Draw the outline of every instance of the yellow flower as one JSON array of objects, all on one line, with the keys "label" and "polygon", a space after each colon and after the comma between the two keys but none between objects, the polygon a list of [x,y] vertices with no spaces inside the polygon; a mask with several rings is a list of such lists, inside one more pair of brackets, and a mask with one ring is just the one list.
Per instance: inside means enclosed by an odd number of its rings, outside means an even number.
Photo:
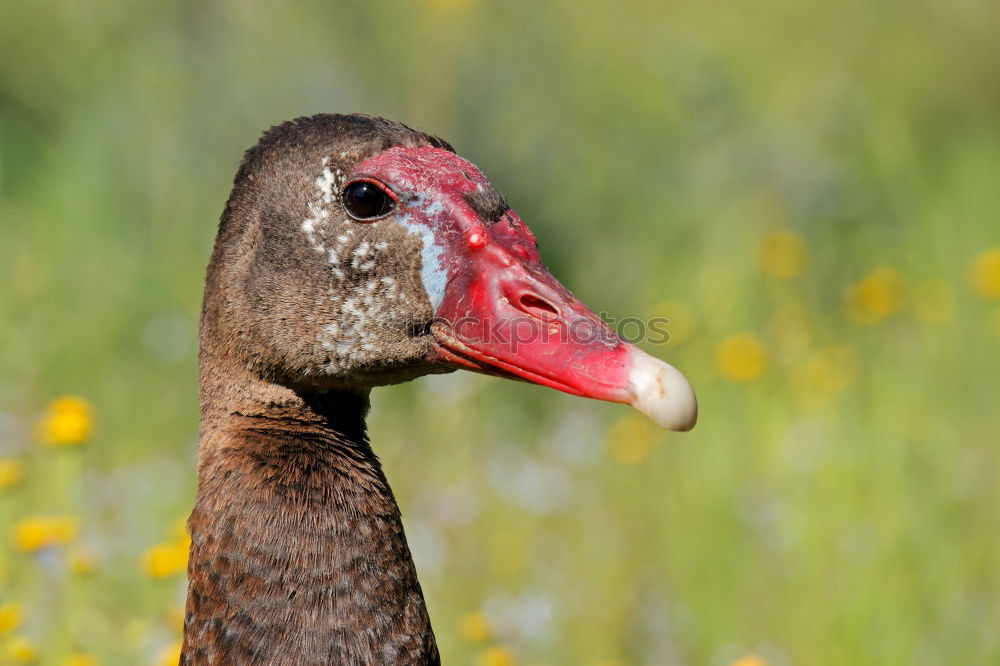
[{"label": "yellow flower", "polygon": [[[673,348],[681,345],[690,339],[696,328],[697,321],[694,312],[682,302],[668,300],[657,305],[650,313],[650,329],[647,333],[652,342],[662,342],[665,346]],[[662,336],[668,338],[661,341]]]},{"label": "yellow flower", "polygon": [[830,345],[820,350],[806,361],[797,371],[795,377],[800,395],[811,401],[837,393],[847,388],[856,377],[858,369],[858,362],[855,350],[845,345]]},{"label": "yellow flower", "polygon": [[98,660],[92,655],[85,653],[75,653],[66,657],[63,662],[63,666],[98,666]]},{"label": "yellow flower", "polygon": [[765,659],[757,655],[746,655],[748,656],[741,657],[733,661],[730,666],[767,666],[767,663]]},{"label": "yellow flower", "polygon": [[35,661],[38,655],[37,650],[33,644],[27,639],[21,636],[12,636],[7,642],[5,651],[8,659],[13,662],[18,663],[29,663]]},{"label": "yellow flower", "polygon": [[75,538],[79,530],[78,520],[72,517],[63,515],[61,516],[36,516],[24,518],[16,522],[11,531],[12,541],[19,550],[26,551],[33,551],[50,546],[67,544]]},{"label": "yellow flower", "polygon": [[764,238],[760,246],[759,257],[760,266],[765,273],[773,277],[784,279],[790,279],[800,276],[805,270],[808,257],[808,249],[806,243],[802,237],[794,233],[786,231],[775,231]]},{"label": "yellow flower", "polygon": [[514,666],[516,662],[512,652],[506,648],[499,646],[491,646],[484,649],[480,655],[479,662],[479,666]]},{"label": "yellow flower", "polygon": [[748,382],[760,376],[766,369],[769,361],[768,354],[760,340],[754,335],[747,333],[739,333],[731,336],[722,342],[716,352],[716,360],[718,368],[723,375],[734,381],[741,382]]},{"label": "yellow flower", "polygon": [[951,319],[954,313],[954,301],[951,288],[947,282],[943,280],[936,279],[922,282],[914,287],[911,300],[914,313],[923,323],[931,325],[945,323]]},{"label": "yellow flower", "polygon": [[989,299],[1000,298],[1000,248],[994,248],[979,255],[974,261],[970,273],[970,278],[973,286],[977,293],[984,298]]},{"label": "yellow flower", "polygon": [[184,542],[166,542],[151,547],[143,556],[141,564],[145,573],[152,578],[162,578],[185,572],[187,567],[188,553],[188,544]]},{"label": "yellow flower", "polygon": [[182,643],[178,641],[168,646],[162,650],[157,661],[160,666],[175,666],[179,663],[182,647]]},{"label": "yellow flower", "polygon": [[19,602],[6,602],[0,606],[0,634],[5,634],[17,628],[23,621],[24,616],[23,607]]},{"label": "yellow flower", "polygon": [[490,627],[487,619],[485,615],[482,611],[473,611],[463,614],[459,620],[459,633],[466,639],[470,641],[481,641],[487,639],[490,635]]},{"label": "yellow flower", "polygon": [[84,546],[78,546],[71,549],[67,556],[67,561],[70,571],[79,575],[86,575],[95,571],[97,567],[97,557],[91,549]]},{"label": "yellow flower", "polygon": [[19,460],[12,458],[0,458],[0,488],[9,488],[19,483],[23,476],[23,468]]},{"label": "yellow flower", "polygon": [[79,397],[67,396],[54,400],[49,404],[40,424],[39,435],[42,442],[55,446],[67,446],[81,444],[89,438],[92,428],[92,409],[90,403]]},{"label": "yellow flower", "polygon": [[653,423],[646,418],[631,414],[614,423],[608,431],[607,442],[611,457],[618,462],[624,464],[636,464],[647,457],[655,443],[658,432]]},{"label": "yellow flower", "polygon": [[179,518],[173,523],[171,530],[174,540],[155,545],[146,551],[141,560],[141,566],[147,575],[153,578],[162,578],[186,572],[189,552],[191,543],[191,538],[184,518]]},{"label": "yellow flower", "polygon": [[875,324],[899,312],[903,305],[905,286],[901,273],[893,268],[884,267],[873,270],[864,277],[850,290],[845,305],[848,316],[856,322],[864,324]]}]

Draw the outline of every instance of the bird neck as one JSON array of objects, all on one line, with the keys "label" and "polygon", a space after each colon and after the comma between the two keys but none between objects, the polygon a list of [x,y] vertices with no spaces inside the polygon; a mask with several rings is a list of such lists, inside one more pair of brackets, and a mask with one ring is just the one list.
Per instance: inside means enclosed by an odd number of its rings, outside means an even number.
[{"label": "bird neck", "polygon": [[438,652],[394,497],[366,435],[365,418],[369,405],[367,392],[327,392],[321,395],[303,395],[275,385],[237,385],[224,408],[205,398],[206,375],[202,374],[203,414],[198,456],[199,486],[197,501],[189,522],[192,540],[182,663],[355,664],[439,664]]}]

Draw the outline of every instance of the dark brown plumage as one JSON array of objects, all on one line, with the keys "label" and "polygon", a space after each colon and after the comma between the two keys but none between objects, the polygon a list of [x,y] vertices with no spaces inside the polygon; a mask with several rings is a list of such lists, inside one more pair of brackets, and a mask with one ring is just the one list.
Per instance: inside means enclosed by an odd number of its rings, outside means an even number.
[{"label": "dark brown plumage", "polygon": [[[324,156],[344,174],[357,162],[392,145],[449,147],[445,142],[390,121],[369,117],[324,115],[294,121],[270,130],[244,158],[223,215],[207,276],[200,343],[202,421],[198,456],[199,494],[189,522],[192,538],[182,664],[436,664],[440,660],[392,492],[369,445],[365,428],[369,388],[436,370],[424,362],[428,343],[409,324],[432,315],[419,281],[419,241],[389,225],[361,227],[342,251],[349,256],[363,243],[391,242],[400,250],[381,257],[375,272],[363,274],[342,263],[342,279],[329,272],[327,258],[302,242],[301,223],[310,214],[306,203],[315,198],[315,173]],[[352,344],[332,349],[316,342],[326,324],[343,319],[342,301],[323,298],[328,292],[349,293],[358,286],[390,275],[396,282],[407,312],[371,327],[371,351]]]},{"label": "dark brown plumage", "polygon": [[485,188],[485,189],[472,192],[466,194],[465,199],[470,206],[486,224],[491,224],[497,222],[510,208],[509,204],[504,196],[499,192],[492,188]]}]

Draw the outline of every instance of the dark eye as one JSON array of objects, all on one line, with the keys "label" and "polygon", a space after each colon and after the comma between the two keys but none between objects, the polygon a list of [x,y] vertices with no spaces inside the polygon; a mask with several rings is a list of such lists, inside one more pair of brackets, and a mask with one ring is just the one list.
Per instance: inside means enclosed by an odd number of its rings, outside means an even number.
[{"label": "dark eye", "polygon": [[343,204],[348,214],[359,220],[368,220],[378,218],[386,215],[394,209],[395,202],[385,189],[369,181],[357,181],[350,183],[343,191]]}]

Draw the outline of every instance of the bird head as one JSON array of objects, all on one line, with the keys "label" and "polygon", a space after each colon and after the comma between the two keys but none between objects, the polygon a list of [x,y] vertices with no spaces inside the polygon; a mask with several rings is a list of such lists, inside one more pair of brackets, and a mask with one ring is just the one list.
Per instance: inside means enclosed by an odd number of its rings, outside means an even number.
[{"label": "bird head", "polygon": [[267,353],[247,354],[246,361],[280,382],[317,387],[372,386],[458,368],[522,380],[581,396],[633,405],[664,427],[681,431],[693,427],[698,409],[692,387],[678,370],[628,343],[560,283],[544,266],[533,232],[475,165],[454,153],[447,143],[388,121],[360,116],[320,116],[291,122],[272,131],[245,159],[219,237],[226,233],[228,217],[238,246],[227,262],[242,268],[229,271],[227,305],[245,314],[248,349],[268,349]]}]

